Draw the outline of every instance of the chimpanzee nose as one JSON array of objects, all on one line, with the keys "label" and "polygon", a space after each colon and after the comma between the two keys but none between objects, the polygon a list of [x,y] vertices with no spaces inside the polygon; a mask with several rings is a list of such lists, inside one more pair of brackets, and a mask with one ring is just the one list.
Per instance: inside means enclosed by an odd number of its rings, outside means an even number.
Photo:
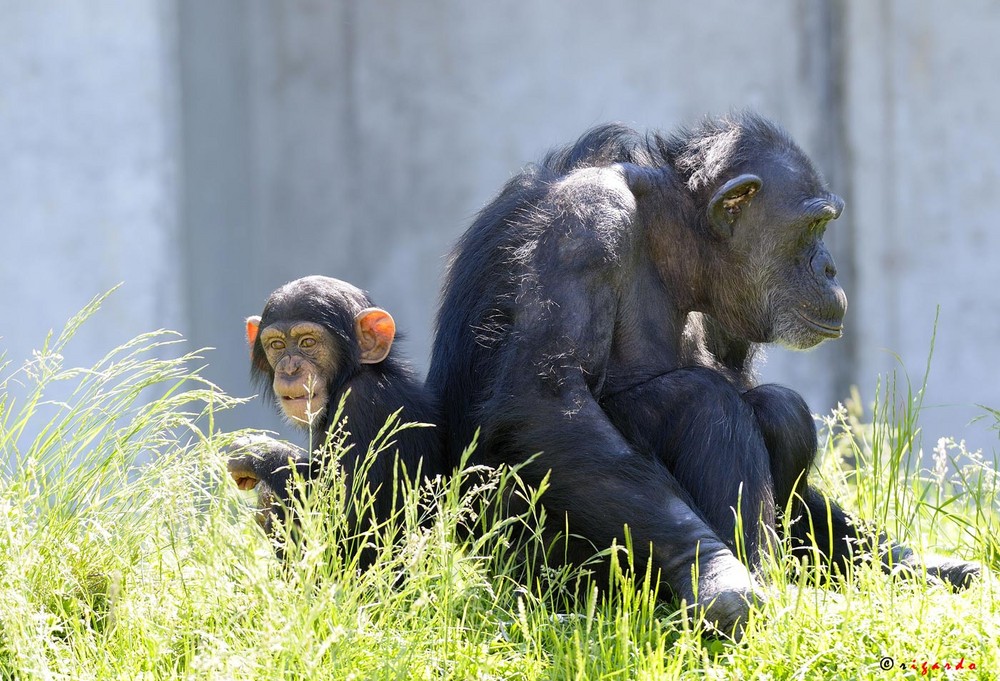
[{"label": "chimpanzee nose", "polygon": [[293,357],[285,357],[279,364],[276,370],[276,372],[287,378],[293,377],[301,370],[301,362]]},{"label": "chimpanzee nose", "polygon": [[826,250],[814,255],[811,261],[811,267],[814,273],[818,276],[824,276],[828,279],[834,279],[837,274],[837,269],[832,257]]}]

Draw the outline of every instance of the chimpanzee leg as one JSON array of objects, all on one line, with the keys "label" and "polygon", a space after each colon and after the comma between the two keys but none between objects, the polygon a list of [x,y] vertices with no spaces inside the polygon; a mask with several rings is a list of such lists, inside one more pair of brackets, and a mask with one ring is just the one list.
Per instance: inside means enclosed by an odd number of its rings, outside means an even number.
[{"label": "chimpanzee leg", "polygon": [[744,397],[753,409],[769,452],[777,515],[783,514],[786,508],[790,508],[792,551],[804,556],[817,548],[827,561],[843,570],[854,555],[878,555],[880,545],[890,550],[884,539],[862,529],[836,504],[807,484],[807,475],[814,462],[817,446],[817,434],[814,421],[804,400],[793,390],[775,385],[763,385],[746,392]]},{"label": "chimpanzee leg", "polygon": [[961,588],[968,586],[981,569],[977,564],[935,556],[918,557],[908,548],[891,541],[883,534],[852,518],[834,502],[807,484],[806,476],[814,461],[816,449],[816,428],[807,406],[800,396],[792,390],[774,385],[764,385],[749,391],[743,395],[753,409],[769,452],[777,515],[782,514],[787,506],[791,509],[791,541],[793,553],[807,557],[814,549],[819,551],[825,563],[843,573],[850,563],[862,560],[878,560],[885,568],[919,576],[925,569],[927,574]]},{"label": "chimpanzee leg", "polygon": [[849,518],[840,507],[815,490],[808,487],[806,478],[814,462],[817,446],[816,427],[807,405],[800,395],[790,389],[775,385],[762,385],[743,394],[753,409],[769,452],[777,513],[781,514],[790,506],[791,534],[793,552],[800,553],[811,551],[814,545],[830,562],[844,564],[852,545],[858,536]]},{"label": "chimpanzee leg", "polygon": [[817,446],[817,433],[814,421],[807,405],[801,396],[793,390],[777,385],[770,384],[759,386],[742,395],[752,408],[768,451],[777,516],[781,516],[791,501],[792,518],[799,515],[807,484],[807,476],[814,462]]},{"label": "chimpanzee leg", "polygon": [[958,589],[968,588],[981,573],[981,564],[935,555],[919,556],[911,549],[892,540],[866,523],[855,520],[834,502],[816,490],[809,487],[806,491],[803,507],[804,511],[792,527],[793,552],[807,558],[817,549],[824,564],[835,572],[845,574],[850,565],[874,560],[881,564],[883,570],[905,577],[920,579],[926,574],[930,581],[941,580]]},{"label": "chimpanzee leg", "polygon": [[688,367],[665,374],[633,388],[602,400],[602,408],[623,435],[637,450],[662,460],[681,485],[690,495],[712,529],[733,548],[736,542],[737,507],[747,559],[751,567],[759,568],[767,540],[765,533],[775,528],[775,498],[773,489],[771,456],[750,402],[721,374],[703,367]]}]

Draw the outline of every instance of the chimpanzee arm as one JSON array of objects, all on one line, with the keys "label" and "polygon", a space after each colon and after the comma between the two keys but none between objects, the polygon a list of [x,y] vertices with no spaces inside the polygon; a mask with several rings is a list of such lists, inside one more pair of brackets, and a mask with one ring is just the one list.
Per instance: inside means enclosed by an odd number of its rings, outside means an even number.
[{"label": "chimpanzee arm", "polygon": [[620,175],[606,168],[579,185],[560,188],[570,199],[544,208],[556,217],[538,238],[519,293],[518,314],[507,344],[501,352],[493,399],[483,406],[484,445],[495,463],[521,463],[536,452],[542,452],[521,470],[526,482],[536,485],[551,471],[543,503],[559,524],[564,513],[570,529],[603,547],[623,538],[627,525],[638,560],[649,558],[675,596],[705,605],[707,617],[731,632],[744,619],[755,588],[749,572],[694,509],[686,493],[660,462],[634,451],[607,418],[592,393],[603,378],[615,328],[619,261],[630,246],[634,201]]}]

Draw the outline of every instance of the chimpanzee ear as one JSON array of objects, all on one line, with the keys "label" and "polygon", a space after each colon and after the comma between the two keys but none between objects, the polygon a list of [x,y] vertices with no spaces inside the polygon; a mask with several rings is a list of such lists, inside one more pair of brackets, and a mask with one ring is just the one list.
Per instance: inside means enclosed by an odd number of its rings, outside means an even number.
[{"label": "chimpanzee ear", "polygon": [[715,192],[708,206],[708,219],[715,232],[722,238],[730,238],[733,234],[733,225],[740,214],[750,203],[752,198],[762,186],[761,178],[752,174],[743,174],[727,182]]},{"label": "chimpanzee ear", "polygon": [[395,336],[395,323],[391,315],[383,309],[377,308],[368,308],[358,313],[355,317],[355,329],[360,352],[360,361],[364,364],[372,364],[382,362],[388,355]]},{"label": "chimpanzee ear", "polygon": [[252,352],[253,347],[257,337],[261,320],[260,316],[254,315],[256,316],[251,316],[246,319],[246,335],[248,344]]}]

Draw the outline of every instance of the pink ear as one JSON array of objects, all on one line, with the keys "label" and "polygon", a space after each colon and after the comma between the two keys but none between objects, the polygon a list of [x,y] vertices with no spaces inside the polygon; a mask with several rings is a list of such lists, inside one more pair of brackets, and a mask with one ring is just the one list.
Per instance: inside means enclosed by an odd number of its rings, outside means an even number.
[{"label": "pink ear", "polygon": [[355,320],[357,338],[361,353],[360,358],[362,363],[369,364],[379,363],[385,359],[388,355],[395,336],[395,324],[391,314],[379,308],[367,308],[356,315]]},{"label": "pink ear", "polygon": [[251,316],[246,319],[246,335],[248,344],[252,355],[252,350],[258,334],[261,317],[259,316]]}]

